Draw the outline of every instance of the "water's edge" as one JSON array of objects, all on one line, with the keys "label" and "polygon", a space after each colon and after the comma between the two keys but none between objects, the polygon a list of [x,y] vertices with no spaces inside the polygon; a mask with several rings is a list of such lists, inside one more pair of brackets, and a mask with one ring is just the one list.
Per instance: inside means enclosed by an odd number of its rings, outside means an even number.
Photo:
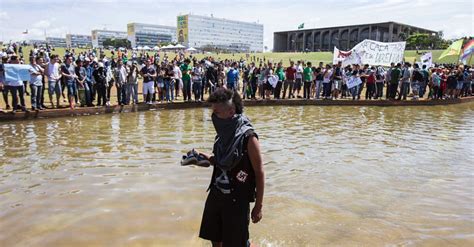
[{"label": "water's edge", "polygon": [[[163,109],[183,109],[209,107],[209,104],[204,102],[178,102],[169,104],[157,104],[149,105],[142,103],[135,105],[127,105],[123,106],[117,105],[105,107],[95,107],[77,108],[73,110],[68,108],[58,109],[49,109],[41,111],[37,111],[10,113],[0,113],[0,122],[20,120],[26,120],[48,118],[95,115],[103,114],[118,113],[134,112]],[[258,100],[244,101],[245,107],[264,106],[302,106],[306,105],[323,106],[378,106],[382,107],[403,106],[426,106],[449,105],[474,102],[474,97],[467,97],[458,99],[446,100],[432,100],[410,101],[368,100],[360,100],[356,101],[348,100],[305,100],[301,99],[289,100]]]}]

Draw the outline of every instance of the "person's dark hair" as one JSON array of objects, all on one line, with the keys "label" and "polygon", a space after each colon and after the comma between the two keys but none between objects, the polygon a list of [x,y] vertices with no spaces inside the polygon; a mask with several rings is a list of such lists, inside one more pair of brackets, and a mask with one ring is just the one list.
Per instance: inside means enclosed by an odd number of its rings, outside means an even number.
[{"label": "person's dark hair", "polygon": [[236,114],[242,114],[243,112],[243,103],[241,97],[238,93],[233,91],[229,89],[221,88],[220,88],[216,90],[209,96],[207,102],[212,104],[227,103],[230,101],[235,107],[235,110]]}]

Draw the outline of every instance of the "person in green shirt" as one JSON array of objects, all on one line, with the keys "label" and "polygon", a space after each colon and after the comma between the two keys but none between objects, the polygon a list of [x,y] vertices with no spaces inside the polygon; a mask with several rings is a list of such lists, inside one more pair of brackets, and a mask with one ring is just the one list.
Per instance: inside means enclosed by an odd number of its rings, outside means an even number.
[{"label": "person in green shirt", "polygon": [[191,101],[191,77],[190,73],[192,69],[192,68],[190,65],[190,61],[189,59],[185,59],[183,64],[181,64],[180,69],[182,73],[183,89],[183,93],[184,101]]},{"label": "person in green shirt", "polygon": [[303,98],[308,99],[310,99],[310,90],[312,79],[313,70],[312,72],[312,66],[311,62],[307,62],[307,66],[305,67],[303,71],[304,89]]},{"label": "person in green shirt", "polygon": [[391,70],[390,75],[390,81],[388,97],[386,98],[393,100],[395,99],[397,91],[400,78],[401,74],[401,65],[399,62],[395,68]]},{"label": "person in green shirt", "polygon": [[279,79],[274,91],[274,98],[276,99],[280,99],[280,96],[283,82],[285,79],[285,75],[283,67],[281,62],[280,61],[277,65],[276,74],[278,76],[278,80]]}]

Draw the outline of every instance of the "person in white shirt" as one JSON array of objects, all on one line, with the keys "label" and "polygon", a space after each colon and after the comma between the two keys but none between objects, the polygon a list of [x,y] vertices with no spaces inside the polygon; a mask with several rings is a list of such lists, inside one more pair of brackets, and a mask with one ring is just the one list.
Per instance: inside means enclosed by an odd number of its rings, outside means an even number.
[{"label": "person in white shirt", "polygon": [[398,99],[399,100],[401,100],[403,97],[403,100],[406,100],[406,98],[410,90],[410,86],[412,74],[411,65],[410,63],[405,63],[404,67],[402,71],[401,85],[400,92]]},{"label": "person in white shirt", "polygon": [[[8,91],[11,92],[12,96],[12,104],[13,112],[15,112],[21,109],[23,111],[27,111],[26,106],[25,108],[24,93],[24,86],[23,81],[19,80],[9,81],[5,80],[5,87],[6,85]],[[19,64],[20,62],[18,58],[18,56],[14,55],[10,57],[10,64]],[[18,95],[20,100],[20,105],[18,105]]]},{"label": "person in white shirt", "polygon": [[296,68],[295,82],[295,86],[293,90],[293,94],[294,96],[296,91],[296,94],[297,98],[301,98],[300,93],[302,84],[303,76],[303,66],[300,60],[299,62],[298,60]]},{"label": "person in white shirt", "polygon": [[173,70],[174,74],[173,78],[175,82],[175,99],[176,99],[180,96],[179,93],[182,87],[182,83],[181,79],[182,77],[182,73],[176,62],[174,62]]},{"label": "person in white shirt", "polygon": [[47,66],[45,74],[48,78],[48,93],[51,104],[53,108],[55,107],[52,99],[54,94],[56,94],[56,99],[58,109],[61,95],[62,93],[60,80],[61,78],[60,70],[59,72],[60,67],[59,62],[58,55],[52,55],[50,61]]},{"label": "person in white shirt", "polygon": [[118,63],[117,67],[114,70],[115,79],[115,83],[117,90],[117,97],[119,105],[125,105],[126,103],[126,91],[127,75],[127,70],[125,66],[123,65],[123,61],[122,59],[118,59],[117,63]]},{"label": "person in white shirt", "polygon": [[43,68],[39,65],[43,63],[43,62],[41,57],[31,57],[30,60],[31,64],[31,68],[29,69],[31,80],[30,79],[31,97],[31,104],[32,110],[43,110],[42,106],[41,105],[42,91],[43,83],[42,85],[42,80],[44,72]]},{"label": "person in white shirt", "polygon": [[323,95],[324,99],[330,99],[331,95],[331,80],[333,72],[333,71],[330,65],[326,65],[326,69],[323,72]]}]

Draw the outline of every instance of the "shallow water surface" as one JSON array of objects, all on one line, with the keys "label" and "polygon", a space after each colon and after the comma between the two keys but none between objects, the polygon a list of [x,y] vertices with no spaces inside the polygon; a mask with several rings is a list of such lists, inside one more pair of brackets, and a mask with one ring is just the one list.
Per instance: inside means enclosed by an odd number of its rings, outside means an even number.
[{"label": "shallow water surface", "polygon": [[[417,107],[250,107],[245,110],[260,137],[267,178],[263,222],[250,226],[251,240],[261,246],[378,246],[383,245],[474,246],[473,137],[474,103],[447,106]],[[207,189],[212,169],[181,167],[179,161],[183,153],[192,148],[207,150],[212,148],[215,133],[208,108],[158,111],[5,123],[0,124],[0,246],[210,246],[207,242],[200,240],[198,234]]]}]

